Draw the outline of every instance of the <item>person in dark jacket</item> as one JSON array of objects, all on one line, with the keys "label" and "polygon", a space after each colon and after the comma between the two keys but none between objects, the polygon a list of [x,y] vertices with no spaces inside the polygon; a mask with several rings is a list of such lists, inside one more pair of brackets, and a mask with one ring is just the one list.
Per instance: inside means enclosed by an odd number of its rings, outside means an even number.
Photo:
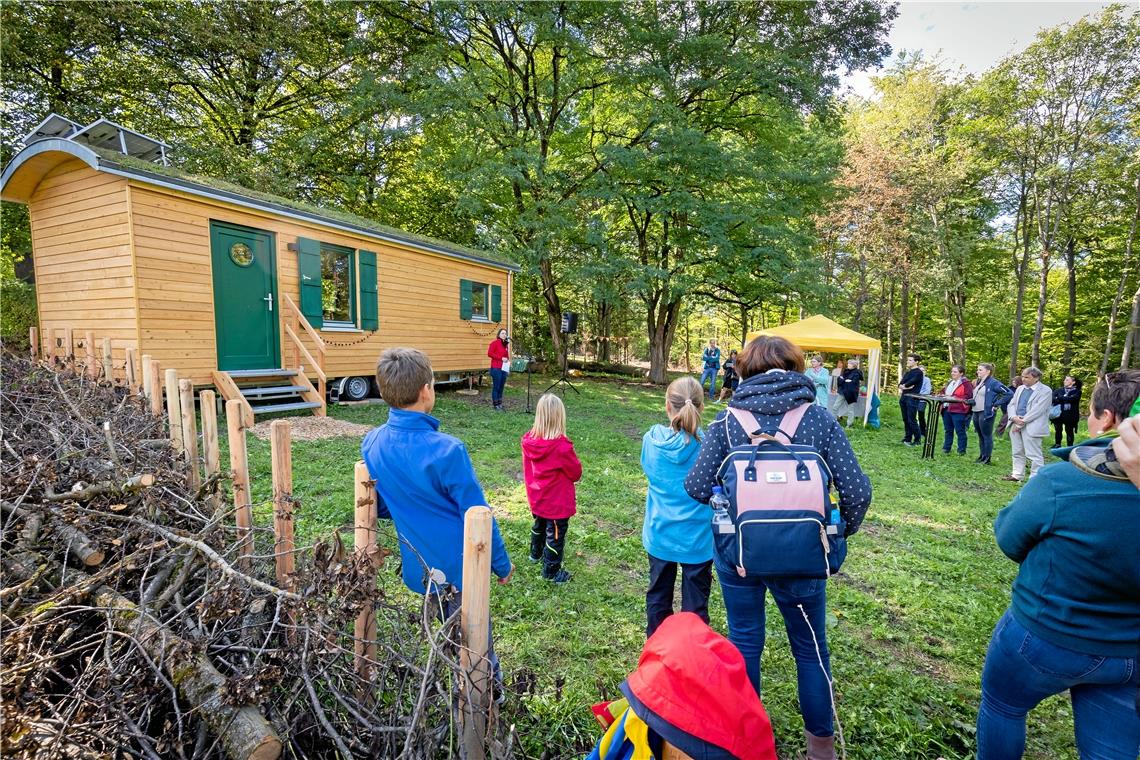
[{"label": "person in dark jacket", "polygon": [[907,371],[899,382],[900,405],[905,431],[902,443],[909,446],[919,445],[923,439],[922,429],[918,419],[920,407],[920,400],[910,395],[920,393],[925,375],[920,368],[921,356],[912,353],[907,356],[906,361]]},{"label": "person in dark jacket", "polygon": [[1012,378],[1009,388],[1011,392],[1009,397],[1002,402],[998,406],[1002,414],[1001,419],[996,423],[995,434],[999,437],[1004,437],[1011,424],[1011,415],[1008,407],[1013,395],[1022,384],[1020,372]]},{"label": "person in dark jacket", "polygon": [[863,379],[863,375],[856,359],[848,359],[847,367],[839,376],[837,380],[837,398],[834,413],[836,418],[847,416],[846,427],[850,428],[854,419],[856,406],[859,398],[860,388]]},{"label": "person in dark jacket", "polygon": [[1012,398],[1013,391],[993,377],[994,366],[989,363],[980,363],[976,369],[977,382],[974,386],[974,393],[972,402],[973,424],[979,439],[979,456],[975,461],[982,464],[991,464],[995,412]]},{"label": "person in dark jacket", "polygon": [[[997,623],[987,653],[981,683],[982,696],[977,725],[977,760],[1015,760],[1023,756],[1027,713],[1047,697],[1068,691],[1072,703],[1077,747],[1081,758],[1136,758],[1140,750],[1140,720],[1135,701],[1140,681],[1137,652],[1140,624],[1140,547],[1135,528],[1140,521],[1140,492],[1115,457],[1111,437],[1091,439],[1080,446],[1054,451],[1066,461],[1044,466],[997,517],[993,526],[1000,549],[1019,565],[1009,608]],[[1140,393],[1140,369],[1110,373],[1095,385],[1090,402],[1089,433],[1096,437],[1124,421]]]},{"label": "person in dark jacket", "polygon": [[[760,692],[760,660],[765,641],[765,593],[770,590],[782,615],[797,668],[800,706],[811,758],[835,758],[831,692],[831,677],[826,637],[826,580],[740,576],[735,559],[714,551],[714,564],[723,595],[728,619],[729,637],[743,655],[750,680]],[[763,430],[775,426],[788,410],[808,404],[792,443],[812,445],[826,461],[839,494],[839,508],[849,536],[857,531],[871,502],[871,483],[859,466],[848,439],[837,421],[825,410],[816,406],[813,382],[803,375],[804,359],[802,351],[784,338],[762,335],[749,343],[737,359],[742,382],[728,405],[754,413]],[[726,409],[708,426],[696,461],[685,481],[685,492],[701,503],[709,503],[720,465],[731,448],[749,443],[749,435]]]},{"label": "person in dark jacket", "polygon": [[1053,391],[1052,404],[1060,407],[1060,415],[1052,420],[1055,434],[1055,446],[1059,448],[1062,444],[1062,431],[1064,431],[1067,446],[1073,446],[1076,428],[1080,418],[1080,405],[1082,389],[1082,385],[1080,381],[1071,375],[1065,375],[1062,387]]}]

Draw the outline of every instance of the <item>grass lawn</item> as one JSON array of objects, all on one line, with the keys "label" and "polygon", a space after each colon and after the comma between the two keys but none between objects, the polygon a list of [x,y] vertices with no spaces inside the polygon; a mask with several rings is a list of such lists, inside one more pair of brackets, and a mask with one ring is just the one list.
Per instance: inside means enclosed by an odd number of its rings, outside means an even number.
[{"label": "grass lawn", "polygon": [[[1016,492],[1016,484],[999,482],[1010,462],[1009,441],[998,438],[992,468],[973,464],[977,441],[971,436],[969,453],[921,461],[918,450],[900,445],[902,427],[894,397],[885,399],[883,429],[853,431],[853,447],[874,486],[874,500],[861,532],[851,539],[843,573],[830,583],[828,628],[839,709],[850,759],[971,758],[980,673],[989,636],[1008,601],[1016,566],[1000,553],[992,536],[992,519]],[[577,381],[581,396],[568,391],[568,431],[585,466],[578,492],[579,515],[571,520],[566,552],[573,582],[557,588],[541,580],[539,569],[527,561],[530,516],[522,481],[519,439],[533,421],[525,411],[525,381],[516,375],[507,390],[508,414],[493,414],[487,400],[440,392],[435,410],[444,430],[465,440],[518,571],[508,586],[491,585],[496,642],[508,683],[515,685],[503,717],[517,724],[527,757],[561,758],[582,755],[599,736],[588,705],[618,695],[618,685],[636,663],[644,638],[644,596],[648,566],[640,538],[646,486],[639,464],[641,437],[651,424],[664,421],[662,390],[612,378]],[[315,538],[352,523],[353,510],[352,464],[358,459],[359,438],[293,443],[294,491],[302,501],[296,521],[299,538]],[[768,601],[768,644],[763,655],[764,699],[783,757],[792,757],[802,741],[794,667],[779,614]],[[1059,760],[1076,757],[1068,699],[1055,696],[1030,714],[1028,758]],[[270,497],[269,445],[249,436],[254,502]],[[384,423],[388,407],[378,404],[329,408],[336,418],[372,425]],[[714,583],[711,606],[712,626],[727,633],[722,599]],[[385,587],[400,588],[398,554],[382,570]],[[381,542],[396,547],[391,524],[382,520]],[[258,522],[271,521],[264,506]],[[710,422],[719,406],[705,412]]]}]

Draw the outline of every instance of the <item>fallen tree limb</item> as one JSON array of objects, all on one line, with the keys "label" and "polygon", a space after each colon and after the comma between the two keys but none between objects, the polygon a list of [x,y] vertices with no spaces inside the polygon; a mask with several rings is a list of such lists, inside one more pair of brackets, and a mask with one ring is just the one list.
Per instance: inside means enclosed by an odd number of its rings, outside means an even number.
[{"label": "fallen tree limb", "polygon": [[44,499],[51,502],[62,502],[73,501],[78,502],[90,500],[95,497],[110,494],[127,494],[135,492],[153,485],[155,481],[154,475],[147,473],[133,476],[122,483],[116,483],[109,481],[105,481],[63,493],[57,493],[49,488],[45,489]]}]

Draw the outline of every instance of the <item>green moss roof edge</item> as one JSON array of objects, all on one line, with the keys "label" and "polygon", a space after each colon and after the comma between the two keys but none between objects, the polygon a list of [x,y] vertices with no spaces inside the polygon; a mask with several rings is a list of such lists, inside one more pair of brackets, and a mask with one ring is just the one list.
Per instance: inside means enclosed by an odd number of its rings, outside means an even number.
[{"label": "green moss roof edge", "polygon": [[176,168],[153,163],[101,148],[86,146],[98,155],[101,167],[106,167],[141,180],[171,181],[191,193],[206,194],[216,197],[234,196],[269,212],[298,214],[314,222],[329,224],[342,228],[347,227],[368,235],[372,235],[407,244],[413,247],[514,271],[521,270],[518,264],[498,254],[386,226],[368,218],[337,210],[332,210],[271,194],[261,192],[222,180],[195,175]]}]

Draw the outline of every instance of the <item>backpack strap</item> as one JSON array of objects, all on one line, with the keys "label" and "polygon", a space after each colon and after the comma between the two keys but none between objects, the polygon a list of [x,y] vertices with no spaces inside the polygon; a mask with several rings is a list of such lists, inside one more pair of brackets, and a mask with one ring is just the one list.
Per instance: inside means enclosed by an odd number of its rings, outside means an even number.
[{"label": "backpack strap", "polygon": [[807,410],[813,402],[806,402],[787,411],[779,421],[776,432],[771,435],[762,432],[758,421],[752,412],[729,406],[728,411],[736,420],[749,437],[751,443],[755,444],[766,439],[774,439],[778,435],[784,436],[787,443],[791,444]]}]

